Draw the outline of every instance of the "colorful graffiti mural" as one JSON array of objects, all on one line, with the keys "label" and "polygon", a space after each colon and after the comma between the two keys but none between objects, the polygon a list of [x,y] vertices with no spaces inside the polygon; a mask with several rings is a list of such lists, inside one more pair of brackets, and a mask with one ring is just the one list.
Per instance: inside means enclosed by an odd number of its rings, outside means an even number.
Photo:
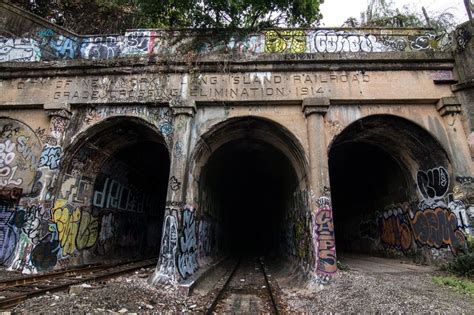
[{"label": "colorful graffiti mural", "polygon": [[41,150],[41,143],[32,129],[20,122],[12,119],[2,118],[0,121],[0,187],[7,188],[11,188],[16,187],[22,189],[24,194],[30,192],[35,178],[37,165]]},{"label": "colorful graffiti mural", "polygon": [[192,37],[200,44],[194,45],[197,53],[216,53],[220,52],[242,54],[283,53],[297,54],[304,53],[361,53],[396,51],[411,51],[434,50],[440,49],[443,38],[430,31],[407,32],[405,35],[401,32],[391,34],[382,31],[367,32],[355,29],[351,31],[336,29],[306,30],[271,30],[240,36],[230,36],[227,41],[197,33],[191,34],[179,41],[169,39],[177,36],[175,31],[162,31],[140,30],[127,32],[123,35],[113,35],[89,37],[78,37],[62,34],[47,28],[39,31],[27,38],[0,38],[0,62],[7,62],[18,61],[25,62],[60,59],[90,59],[94,60],[136,56],[174,54],[188,46]]},{"label": "colorful graffiti mural", "polygon": [[378,228],[381,242],[386,247],[400,250],[406,252],[411,249],[413,239],[411,229],[409,217],[405,209],[399,206],[385,211],[378,217]]},{"label": "colorful graffiti mural", "polygon": [[462,200],[455,200],[453,194],[449,194],[450,183],[449,172],[442,166],[424,170],[418,170],[417,175],[417,187],[422,199],[417,206],[406,203],[390,207],[378,215],[378,232],[382,245],[386,248],[396,249],[406,253],[412,249],[414,242],[421,247],[425,246],[436,249],[449,248],[454,256],[466,250],[466,234],[470,233],[470,225],[465,210],[466,206]]}]

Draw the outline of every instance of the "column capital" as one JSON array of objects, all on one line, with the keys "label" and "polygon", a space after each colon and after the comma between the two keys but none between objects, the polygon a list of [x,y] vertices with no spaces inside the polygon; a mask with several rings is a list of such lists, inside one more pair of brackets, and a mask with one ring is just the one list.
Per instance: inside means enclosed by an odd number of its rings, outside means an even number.
[{"label": "column capital", "polygon": [[436,106],[437,109],[441,116],[446,116],[452,114],[459,114],[461,111],[461,104],[458,100],[457,97],[442,97],[438,102]]},{"label": "column capital", "polygon": [[196,110],[195,101],[193,100],[183,100],[179,98],[175,99],[170,102],[170,107],[174,116],[183,115],[194,117]]},{"label": "column capital", "polygon": [[46,103],[42,106],[48,116],[51,117],[59,117],[64,118],[69,120],[71,118],[72,114],[70,108],[70,104],[68,103]]},{"label": "column capital", "polygon": [[319,114],[323,116],[326,114],[329,108],[330,104],[330,99],[326,97],[312,97],[308,98],[304,98],[302,104],[302,110],[306,118],[307,116],[314,114]]}]

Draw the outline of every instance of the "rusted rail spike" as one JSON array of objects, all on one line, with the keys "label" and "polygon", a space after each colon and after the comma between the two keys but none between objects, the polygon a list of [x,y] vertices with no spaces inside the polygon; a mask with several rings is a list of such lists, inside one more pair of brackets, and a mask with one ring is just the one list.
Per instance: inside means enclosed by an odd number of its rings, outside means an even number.
[{"label": "rusted rail spike", "polygon": [[[58,285],[52,285],[48,287],[41,289],[34,289],[32,286],[31,291],[20,294],[4,299],[0,300],[0,310],[8,309],[12,307],[29,298],[45,294],[47,292],[54,292],[63,290],[67,289],[70,285],[75,285],[87,282],[91,282],[108,279],[120,275],[125,274],[138,269],[142,268],[156,265],[156,259],[150,259],[144,261],[133,263],[129,263],[118,266],[110,267],[108,271],[104,270],[100,270],[97,275],[86,276],[82,278]],[[111,272],[110,269],[114,269]],[[124,266],[129,265],[126,267]]]},{"label": "rusted rail spike", "polygon": [[279,315],[278,306],[274,297],[272,285],[268,279],[268,277],[265,270],[263,262],[263,260],[261,257],[258,259],[260,266],[260,267],[264,276],[265,281],[267,285],[266,285],[272,304],[275,314]]},{"label": "rusted rail spike", "polygon": [[213,300],[210,306],[206,312],[206,315],[211,315],[217,305],[223,294],[226,290],[235,273],[239,267],[241,262],[240,258],[235,265],[232,271],[229,275],[226,281],[223,286],[216,295]]}]

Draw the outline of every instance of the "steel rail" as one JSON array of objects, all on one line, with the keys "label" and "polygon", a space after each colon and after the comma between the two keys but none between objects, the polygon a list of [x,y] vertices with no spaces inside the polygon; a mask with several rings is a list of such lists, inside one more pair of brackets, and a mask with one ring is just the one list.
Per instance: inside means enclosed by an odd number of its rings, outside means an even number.
[{"label": "steel rail", "polygon": [[275,297],[274,297],[272,285],[269,280],[263,263],[263,259],[261,257],[258,259],[260,266],[260,267],[264,276],[266,284],[267,284],[266,287],[271,300],[272,304],[275,314],[279,315],[278,307]]},{"label": "steel rail", "polygon": [[[99,266],[90,267],[89,270],[97,273],[82,278],[70,279],[66,277],[60,277],[66,273],[55,273],[49,274],[49,278],[45,277],[44,279],[62,280],[66,280],[68,282],[57,285],[49,285],[43,288],[26,288],[27,292],[11,296],[0,300],[0,310],[4,310],[16,305],[30,298],[42,295],[48,292],[53,292],[65,290],[71,286],[81,284],[87,282],[93,282],[107,279],[131,272],[138,269],[156,265],[156,259],[150,259],[131,263],[130,262],[104,267],[99,270]],[[17,288],[22,286],[25,284],[18,284],[14,286],[10,286],[10,288]],[[87,272],[87,268],[79,269],[85,273]],[[29,284],[37,284],[42,282],[37,281]],[[8,281],[14,281],[14,279]],[[6,287],[2,287],[4,290]]]},{"label": "steel rail", "polygon": [[229,275],[226,281],[214,298],[213,301],[210,306],[204,314],[209,315],[213,314],[213,312],[222,296],[227,289],[228,286],[233,277],[234,277],[235,273],[239,267],[241,262],[240,258],[235,265],[232,271]]}]

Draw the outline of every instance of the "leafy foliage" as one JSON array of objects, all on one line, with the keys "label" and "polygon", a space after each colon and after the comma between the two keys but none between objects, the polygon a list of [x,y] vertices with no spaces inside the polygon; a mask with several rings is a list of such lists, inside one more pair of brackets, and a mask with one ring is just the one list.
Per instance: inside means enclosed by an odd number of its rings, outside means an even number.
[{"label": "leafy foliage", "polygon": [[186,0],[36,0],[10,0],[11,3],[18,5],[32,12],[68,28],[75,30],[81,33],[104,33],[121,32],[125,29],[140,28],[242,28],[256,29],[268,27],[315,26],[321,18],[320,5],[324,0],[203,0],[196,1]]},{"label": "leafy foliage", "polygon": [[351,16],[344,24],[346,26],[355,27],[355,26],[378,27],[392,27],[396,28],[405,27],[429,27],[435,29],[436,32],[441,33],[453,31],[456,25],[453,14],[447,10],[441,13],[433,14],[432,12],[431,16],[425,15],[422,11],[417,12],[412,8],[408,6],[404,6],[401,10],[395,7],[393,0],[371,0],[365,12],[362,12],[359,20]]},{"label": "leafy foliage", "polygon": [[467,242],[468,248],[467,253],[461,254],[456,257],[453,262],[451,262],[448,266],[449,271],[460,276],[465,276],[469,277],[474,278],[474,237],[468,237]]}]

